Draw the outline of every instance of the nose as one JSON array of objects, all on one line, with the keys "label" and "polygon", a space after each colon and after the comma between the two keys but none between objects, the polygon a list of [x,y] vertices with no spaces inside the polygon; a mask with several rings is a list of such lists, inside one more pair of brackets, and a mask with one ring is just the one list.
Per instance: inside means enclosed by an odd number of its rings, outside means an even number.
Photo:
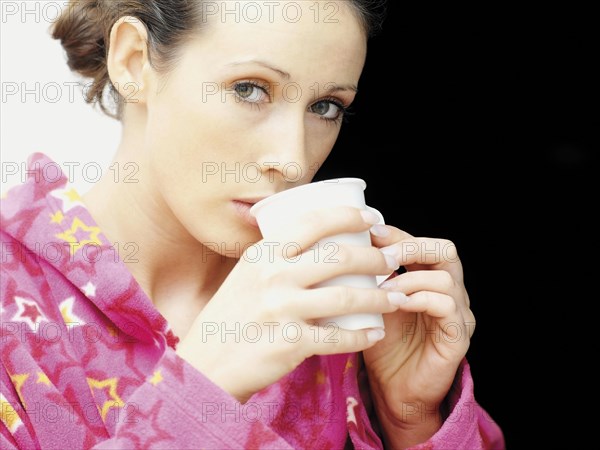
[{"label": "nose", "polygon": [[261,160],[259,164],[263,169],[264,175],[274,182],[283,186],[300,184],[301,180],[308,176],[308,161],[307,134],[304,111],[291,111],[286,114],[274,115],[269,122],[265,133],[264,146],[261,152]]}]

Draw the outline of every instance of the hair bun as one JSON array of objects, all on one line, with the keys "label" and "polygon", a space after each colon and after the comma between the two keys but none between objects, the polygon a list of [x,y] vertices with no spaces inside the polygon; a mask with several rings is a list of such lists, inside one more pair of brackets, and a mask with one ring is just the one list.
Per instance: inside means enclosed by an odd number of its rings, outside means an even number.
[{"label": "hair bun", "polygon": [[53,25],[52,32],[52,37],[60,41],[67,55],[67,63],[70,69],[84,77],[93,79],[93,87],[86,92],[86,102],[91,103],[98,100],[101,108],[110,115],[102,101],[102,94],[106,85],[110,82],[106,62],[105,28],[102,19],[101,0],[77,0],[72,1]]},{"label": "hair bun", "polygon": [[104,37],[104,28],[100,20],[99,7],[97,0],[80,0],[69,3],[68,7],[54,24],[52,38],[60,40],[66,52],[70,69],[77,72],[86,77],[96,78],[97,72],[105,66],[106,52]]}]

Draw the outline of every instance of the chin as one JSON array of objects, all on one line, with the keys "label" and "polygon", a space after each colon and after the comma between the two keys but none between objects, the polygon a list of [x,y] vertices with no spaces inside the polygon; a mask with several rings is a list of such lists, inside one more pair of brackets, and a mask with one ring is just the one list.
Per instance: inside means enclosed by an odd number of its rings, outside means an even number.
[{"label": "chin", "polygon": [[[235,227],[236,229],[231,232],[225,233],[221,233],[217,239],[202,241],[208,255],[219,256],[223,258],[240,259],[246,249],[262,239],[260,232],[256,229],[249,229],[246,227]],[[249,260],[256,260],[257,256],[257,251],[250,250]]]}]

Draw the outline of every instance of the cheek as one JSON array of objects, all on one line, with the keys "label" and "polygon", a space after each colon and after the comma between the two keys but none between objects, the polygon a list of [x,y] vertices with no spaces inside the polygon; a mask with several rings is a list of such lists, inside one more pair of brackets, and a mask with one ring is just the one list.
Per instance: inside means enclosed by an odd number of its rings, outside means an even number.
[{"label": "cheek", "polygon": [[339,125],[335,124],[327,123],[322,119],[315,119],[311,118],[308,122],[307,129],[307,145],[309,149],[309,158],[313,166],[316,162],[320,166],[328,157],[332,150],[339,135],[340,129]]},{"label": "cheek", "polygon": [[189,89],[163,92],[149,109],[147,136],[147,145],[151,150],[153,162],[161,169],[181,181],[198,176],[198,170],[203,164],[218,163],[232,157],[232,149],[240,148],[240,134],[231,115],[231,107],[222,102],[219,95],[202,98],[201,94],[190,95]]}]

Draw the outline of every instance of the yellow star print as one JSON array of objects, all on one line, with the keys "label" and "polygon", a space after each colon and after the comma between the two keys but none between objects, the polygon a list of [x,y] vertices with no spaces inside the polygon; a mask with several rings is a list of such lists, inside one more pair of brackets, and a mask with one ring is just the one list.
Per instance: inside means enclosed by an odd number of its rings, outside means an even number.
[{"label": "yellow star print", "polygon": [[38,377],[36,383],[37,384],[42,383],[46,385],[46,386],[50,386],[50,382],[51,383],[48,377],[45,373],[41,372],[38,372]]},{"label": "yellow star print", "polygon": [[71,202],[82,201],[82,200],[80,196],[73,187],[69,191],[65,191],[64,194]]},{"label": "yellow star print", "polygon": [[51,222],[49,223],[54,223],[61,224],[64,219],[64,215],[63,214],[60,210],[55,213],[50,215],[51,219]]},{"label": "yellow star print", "polygon": [[320,370],[318,370],[316,374],[316,383],[319,384],[324,384],[325,382],[325,374]]},{"label": "yellow star print", "polygon": [[153,375],[149,381],[149,382],[155,386],[163,380],[160,370],[153,372]]},{"label": "yellow star print", "polygon": [[21,419],[13,407],[4,396],[0,392],[0,420],[5,424],[8,429],[10,433],[14,434],[16,430],[22,423]]},{"label": "yellow star print", "polygon": [[[99,246],[103,244],[98,237],[101,231],[99,227],[92,226],[88,226],[76,216],[71,224],[71,228],[63,233],[56,234],[56,237],[70,243],[70,252],[72,257],[76,252],[76,251],[87,244],[95,244]],[[78,230],[82,230],[89,233],[88,239],[84,239],[80,241],[78,239],[75,235]]]},{"label": "yellow star print", "polygon": [[106,416],[110,407],[117,407],[122,408],[124,405],[124,403],[117,393],[117,389],[118,379],[115,377],[107,379],[103,380],[98,380],[91,378],[87,378],[88,385],[93,389],[103,389],[108,387],[108,395],[110,399],[104,402],[100,411],[102,419],[105,420]]},{"label": "yellow star print", "polygon": [[348,358],[347,362],[346,362],[344,370],[344,374],[346,374],[349,369],[353,367],[353,364],[351,358]]},{"label": "yellow star print", "polygon": [[22,373],[24,374],[19,374],[11,375],[10,377],[15,387],[17,393],[22,403],[24,408],[26,408],[25,402],[23,398],[21,389],[27,379],[28,379],[29,375],[28,373]]},{"label": "yellow star print", "polygon": [[117,335],[117,331],[114,326],[110,325],[108,325],[107,328],[107,330],[110,336],[112,337],[116,337]]}]

